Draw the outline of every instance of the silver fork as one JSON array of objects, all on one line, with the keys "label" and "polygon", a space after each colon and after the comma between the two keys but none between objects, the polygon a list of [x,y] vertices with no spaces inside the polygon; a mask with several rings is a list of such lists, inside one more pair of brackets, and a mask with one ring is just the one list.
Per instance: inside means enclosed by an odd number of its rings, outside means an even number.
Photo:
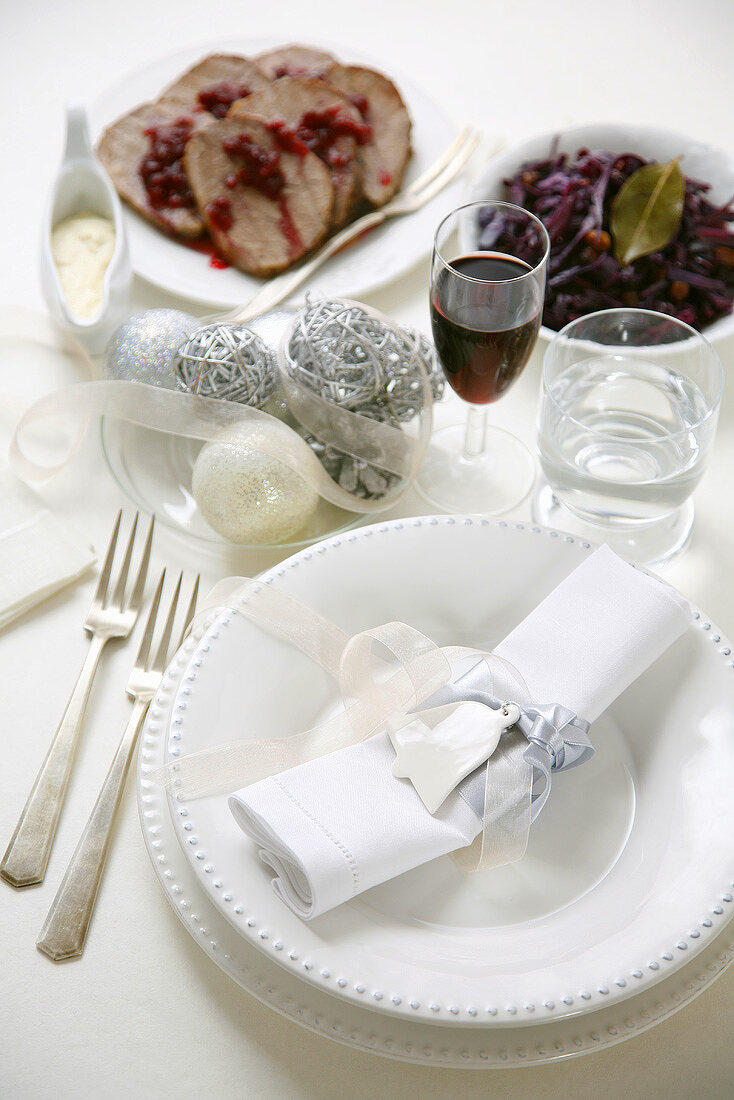
[{"label": "silver fork", "polygon": [[179,640],[170,646],[183,575],[179,576],[155,656],[151,659],[151,648],[165,577],[165,568],[157,586],[140,646],[126,690],[134,701],[131,715],[91,814],[50,909],[36,944],[40,951],[56,962],[79,956],[83,951],[105,865],[117,810],[120,804],[126,778],[143,721],[170,659],[183,640],[195,612],[199,581],[196,577]]},{"label": "silver fork", "polygon": [[0,866],[0,876],[17,888],[38,884],[43,881],[63,804],[80,731],[93,679],[106,643],[111,639],[128,637],[137,620],[142,601],[150,555],[154,524],[151,520],[131,594],[125,603],[125,595],[140,513],[135,515],[122,563],[110,597],[108,591],[122,515],[121,510],[117,516],[98,583],[84,627],[91,636],[89,650],[52,742],[34,783]]},{"label": "silver fork", "polygon": [[393,217],[414,212],[434,197],[456,177],[476,149],[482,136],[466,126],[435,162],[408,187],[383,207],[369,213],[348,226],[329,240],[314,256],[296,269],[270,281],[247,303],[226,316],[227,321],[245,323],[265,313],[287,297],[325,262],[360,235]]}]

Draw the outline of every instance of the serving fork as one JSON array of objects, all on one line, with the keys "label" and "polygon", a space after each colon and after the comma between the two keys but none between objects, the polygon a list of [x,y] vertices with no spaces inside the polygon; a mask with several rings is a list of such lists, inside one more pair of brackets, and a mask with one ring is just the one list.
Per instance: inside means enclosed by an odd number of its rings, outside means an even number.
[{"label": "serving fork", "polygon": [[94,807],[47,916],[36,945],[44,953],[56,962],[82,955],[105,865],[117,810],[120,804],[126,778],[145,716],[171,658],[182,642],[194,616],[198,593],[199,577],[195,580],[180,636],[171,644],[183,573],[179,577],[155,654],[151,659],[151,651],[165,578],[164,568],[155,592],[140,646],[126,689],[133,702],[132,712]]},{"label": "serving fork", "polygon": [[312,257],[294,270],[272,279],[247,303],[226,316],[226,321],[244,323],[264,314],[286,298],[326,261],[358,237],[393,217],[414,212],[431,200],[459,174],[479,144],[482,135],[465,126],[454,140],[435,161],[408,187],[382,207],[369,213],[349,225],[334,236]]},{"label": "serving fork", "polygon": [[137,620],[142,602],[151,550],[154,523],[151,519],[131,592],[126,602],[125,597],[140,514],[136,512],[121,565],[110,596],[111,577],[122,516],[121,510],[116,519],[97,586],[84,626],[91,638],[88,652],[52,742],[26,802],[0,866],[0,876],[17,888],[38,884],[43,881],[63,804],[91,687],[103,650],[110,639],[128,637]]}]

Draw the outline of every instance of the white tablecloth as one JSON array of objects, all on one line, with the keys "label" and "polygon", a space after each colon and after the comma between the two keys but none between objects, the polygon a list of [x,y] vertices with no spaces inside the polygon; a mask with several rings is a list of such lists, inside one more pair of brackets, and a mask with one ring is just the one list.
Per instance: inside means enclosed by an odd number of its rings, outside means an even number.
[{"label": "white tablecloth", "polygon": [[[84,957],[59,968],[35,951],[34,939],[84,823],[129,709],[123,691],[131,653],[118,648],[101,669],[45,885],[19,893],[0,883],[1,1023],[0,1094],[12,1100],[110,1098],[268,1097],[313,1098],[413,1095],[427,1097],[689,1097],[716,1098],[734,1095],[734,1046],[731,1041],[734,972],[729,972],[693,1004],[659,1027],[619,1047],[574,1061],[510,1072],[465,1072],[406,1066],[349,1050],[303,1031],[244,994],[207,959],[173,915],[154,876],[142,844],[132,790],[128,791]],[[731,149],[734,145],[731,13],[729,0],[617,0],[514,0],[373,0],[369,5],[287,0],[261,7],[236,0],[205,6],[197,0],[110,1],[1,0],[0,80],[4,93],[1,192],[3,211],[0,305],[42,307],[36,262],[41,210],[61,151],[64,101],[89,97],[131,68],[173,50],[247,34],[341,41],[381,59],[387,72],[404,73],[443,97],[455,118],[512,138],[584,121],[629,119],[667,125]],[[91,580],[57,596],[0,635],[2,762],[0,766],[0,849],[4,849],[84,654],[87,641],[80,627],[91,594]],[[734,463],[734,404],[726,394],[713,465],[696,495],[697,519],[692,545],[662,573],[732,635],[734,631],[734,512],[731,506]],[[73,466],[41,492],[84,539],[103,549],[115,510],[125,502],[106,470],[97,436],[92,434]],[[154,565],[200,567],[205,584],[233,571],[253,573],[270,562],[211,553],[194,561],[190,545],[160,530]],[[409,276],[369,298],[400,321],[427,327],[426,260]],[[493,420],[532,442],[539,371],[537,352],[515,389],[490,413]],[[137,281],[133,306],[189,306]],[[0,382],[0,392],[40,393],[50,379],[36,374]],[[452,399],[439,411],[438,422],[459,422],[463,409]],[[405,514],[426,511],[416,496],[405,502]],[[730,373],[734,362],[734,345],[719,348]],[[528,518],[527,502],[516,513]]]}]

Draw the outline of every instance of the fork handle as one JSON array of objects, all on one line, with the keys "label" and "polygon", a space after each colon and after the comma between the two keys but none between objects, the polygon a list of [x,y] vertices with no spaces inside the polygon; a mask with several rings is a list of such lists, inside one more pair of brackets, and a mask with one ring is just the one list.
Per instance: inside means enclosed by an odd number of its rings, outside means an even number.
[{"label": "fork handle", "polygon": [[136,701],[130,718],[95,804],[57,893],[50,907],[36,945],[47,956],[57,962],[82,955],[109,849],[114,823],[137,740],[149,703]]},{"label": "fork handle", "polygon": [[93,634],[85,660],[52,742],[26,802],[0,866],[0,876],[17,888],[38,884],[43,881],[59,819],[78,741],[78,737],[94,677],[107,637]]},{"label": "fork handle", "polygon": [[310,259],[296,269],[270,281],[245,305],[236,309],[227,317],[227,321],[243,323],[250,321],[267,312],[286,298],[315,272],[324,262],[362,234],[386,221],[392,212],[383,207],[366,215],[344,229],[333,237]]}]

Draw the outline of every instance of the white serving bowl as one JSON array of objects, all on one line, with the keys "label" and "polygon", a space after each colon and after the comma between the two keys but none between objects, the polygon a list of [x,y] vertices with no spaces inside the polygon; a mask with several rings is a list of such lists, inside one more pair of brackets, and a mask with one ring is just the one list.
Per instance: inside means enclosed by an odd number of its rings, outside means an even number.
[{"label": "white serving bowl", "polygon": [[[581,148],[610,150],[617,153],[630,152],[662,163],[681,155],[681,168],[685,175],[711,183],[711,200],[724,203],[734,194],[734,159],[730,154],[677,132],[650,126],[606,123],[592,123],[570,128],[548,132],[514,146],[489,161],[472,186],[471,199],[506,199],[503,180],[513,175],[522,163],[548,155],[554,138],[560,138],[559,150],[573,156]],[[711,341],[716,341],[734,335],[734,312],[708,326],[702,334]],[[549,341],[555,336],[554,330],[542,325],[539,336]]]}]

